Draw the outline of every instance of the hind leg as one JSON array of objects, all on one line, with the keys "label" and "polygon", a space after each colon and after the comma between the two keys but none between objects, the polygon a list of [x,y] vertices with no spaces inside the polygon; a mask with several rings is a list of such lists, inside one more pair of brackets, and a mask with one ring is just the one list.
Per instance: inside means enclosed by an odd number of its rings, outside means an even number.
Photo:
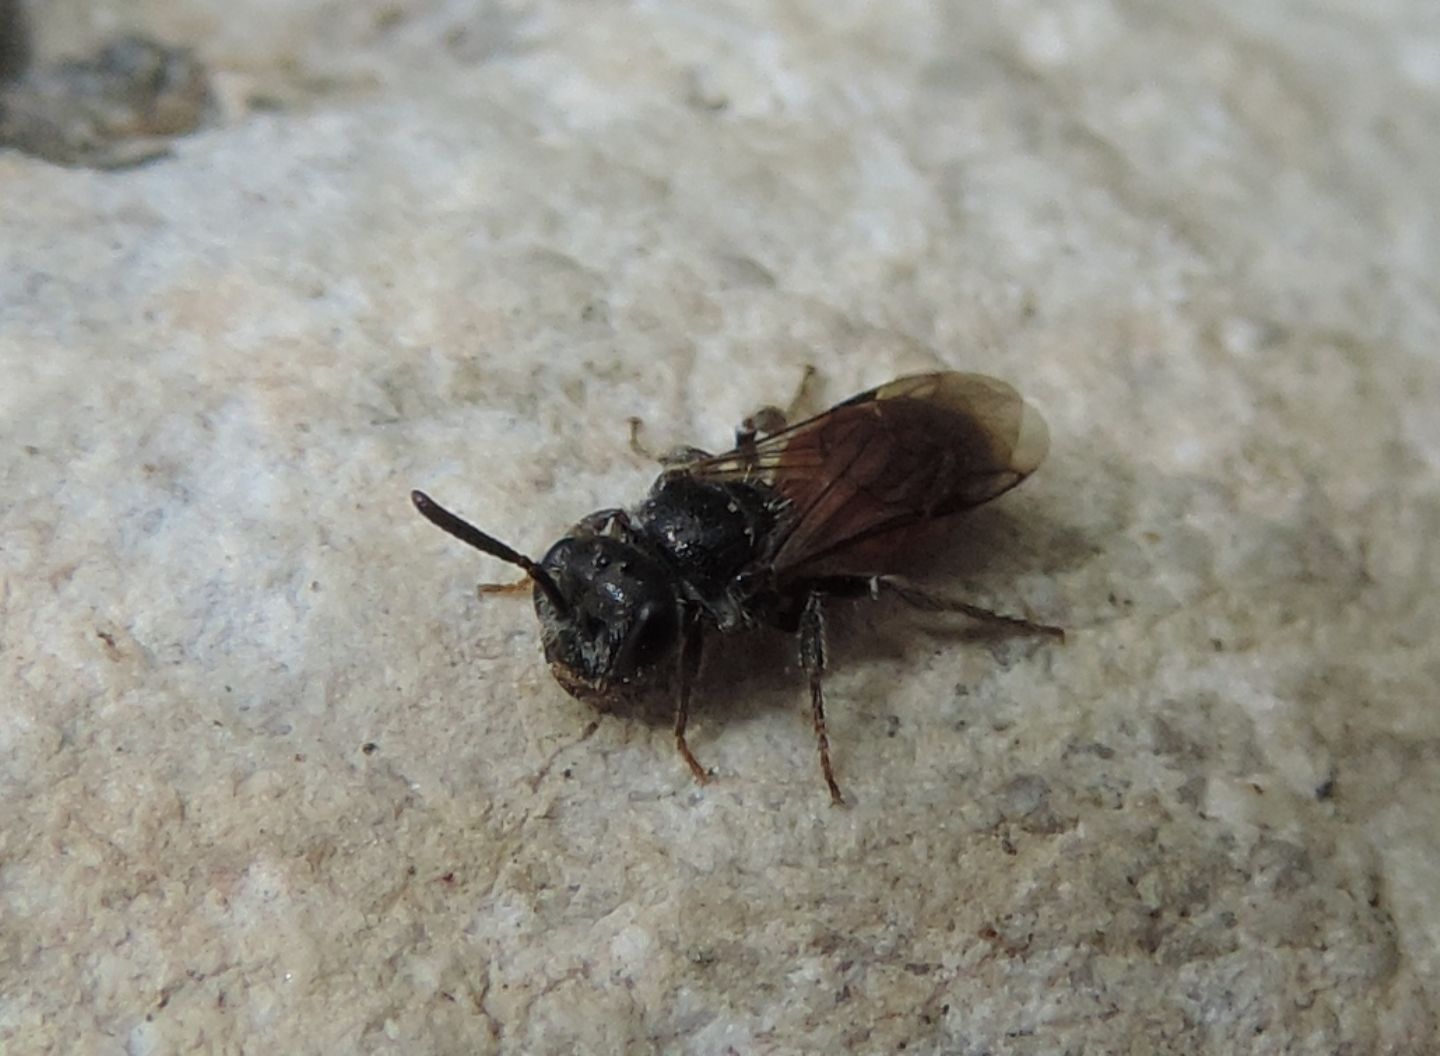
[{"label": "hind leg", "polygon": [[812,721],[817,742],[822,773],[834,805],[843,805],[844,800],[834,776],[830,755],[824,708],[823,678],[826,667],[826,645],[821,593],[816,592],[809,595],[801,615],[798,632],[800,661],[808,676],[810,689]]},{"label": "hind leg", "polygon": [[923,611],[960,613],[975,621],[1009,629],[1015,633],[1044,635],[1064,641],[1065,633],[1063,628],[995,612],[959,599],[928,591],[891,576],[829,576],[815,580],[811,588],[830,597],[849,598],[893,596],[912,607]]}]

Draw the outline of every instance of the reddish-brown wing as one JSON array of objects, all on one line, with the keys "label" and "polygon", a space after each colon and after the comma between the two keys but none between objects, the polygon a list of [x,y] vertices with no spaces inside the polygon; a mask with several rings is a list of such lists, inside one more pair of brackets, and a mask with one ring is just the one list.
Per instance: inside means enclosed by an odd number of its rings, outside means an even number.
[{"label": "reddish-brown wing", "polygon": [[771,486],[788,501],[771,562],[778,574],[792,574],[844,556],[844,552],[873,537],[987,502],[1019,483],[1041,463],[1048,448],[1048,431],[1039,413],[1005,382],[976,374],[936,373],[902,378],[855,396],[816,417],[725,454],[698,460],[681,470],[704,479],[758,481]]}]

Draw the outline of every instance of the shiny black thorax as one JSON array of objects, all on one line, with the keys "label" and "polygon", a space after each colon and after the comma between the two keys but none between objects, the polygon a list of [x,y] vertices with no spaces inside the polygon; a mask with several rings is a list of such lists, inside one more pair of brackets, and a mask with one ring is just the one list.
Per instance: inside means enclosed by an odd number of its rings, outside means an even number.
[{"label": "shiny black thorax", "polygon": [[674,471],[658,478],[645,500],[632,510],[601,510],[583,519],[540,560],[541,567],[552,577],[571,610],[563,616],[540,588],[533,594],[547,658],[562,684],[576,696],[602,695],[650,681],[654,672],[667,670],[687,621],[702,621],[725,633],[772,619],[777,603],[768,560],[784,503],[764,484],[706,481]]}]

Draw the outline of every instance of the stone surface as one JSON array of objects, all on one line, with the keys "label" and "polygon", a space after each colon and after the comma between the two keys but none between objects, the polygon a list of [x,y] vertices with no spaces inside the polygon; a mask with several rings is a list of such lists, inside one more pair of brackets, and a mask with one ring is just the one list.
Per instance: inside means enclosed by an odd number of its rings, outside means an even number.
[{"label": "stone surface", "polygon": [[[1428,4],[1073,3],[354,4],[70,3],[36,16],[37,61],[135,31],[195,49],[210,70],[226,116],[158,162],[122,173],[67,169],[0,152],[0,481],[0,1046],[7,1052],[495,1052],[1396,1053],[1434,1052],[1440,972],[1440,737],[1435,574],[1439,525],[1440,29]],[[992,639],[888,609],[855,613],[836,633],[830,732],[850,808],[829,807],[787,642],[740,642],[710,656],[691,741],[718,779],[694,786],[662,725],[595,717],[558,690],[539,659],[529,605],[472,591],[505,572],[421,522],[405,495],[419,485],[516,546],[538,552],[583,512],[639,497],[653,472],[626,449],[625,417],[642,415],[655,442],[718,445],[757,404],[784,400],[809,363],[827,401],[915,368],[972,368],[1012,379],[1048,409],[1053,456],[1025,487],[959,526],[939,584],[1070,628],[1063,648]]]}]

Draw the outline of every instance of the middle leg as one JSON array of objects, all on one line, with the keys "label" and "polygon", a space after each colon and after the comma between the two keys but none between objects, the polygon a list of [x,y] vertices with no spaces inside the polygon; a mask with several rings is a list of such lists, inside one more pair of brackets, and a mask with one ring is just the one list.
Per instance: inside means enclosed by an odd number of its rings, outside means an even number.
[{"label": "middle leg", "polygon": [[702,653],[703,633],[698,614],[688,614],[685,619],[679,665],[679,682],[673,731],[676,747],[699,784],[706,784],[709,780],[709,776],[690,750],[685,736],[692,687],[698,672]]}]

